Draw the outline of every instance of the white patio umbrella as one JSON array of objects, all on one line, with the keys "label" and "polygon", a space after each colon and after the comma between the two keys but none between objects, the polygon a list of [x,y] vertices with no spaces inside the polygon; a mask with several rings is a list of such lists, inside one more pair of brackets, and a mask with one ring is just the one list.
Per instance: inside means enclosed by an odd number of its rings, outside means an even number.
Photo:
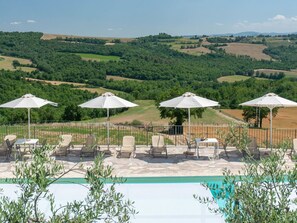
[{"label": "white patio umbrella", "polygon": [[190,143],[190,134],[191,136],[190,129],[190,109],[193,108],[199,108],[212,107],[219,106],[219,103],[215,101],[200,97],[190,92],[186,92],[181,96],[165,101],[164,101],[160,103],[160,107],[167,107],[180,108],[184,108],[188,109],[188,140]]},{"label": "white patio umbrella", "polygon": [[30,109],[33,108],[39,108],[45,105],[49,104],[55,106],[57,106],[57,103],[52,102],[41,98],[39,98],[31,94],[26,94],[21,97],[12,101],[8,102],[4,104],[0,105],[0,107],[5,108],[27,108],[28,110],[28,138],[31,139],[30,128]]},{"label": "white patio umbrella", "polygon": [[244,106],[259,107],[266,107],[270,109],[270,145],[272,149],[272,112],[273,108],[280,107],[297,107],[297,103],[293,101],[283,98],[273,93],[269,93],[263,96],[240,104],[240,105]]},{"label": "white patio umbrella", "polygon": [[108,143],[107,141],[108,146],[108,150],[109,148],[110,141],[109,132],[109,109],[116,108],[133,107],[138,106],[138,105],[121,98],[116,96],[113,94],[109,92],[107,92],[98,97],[90,100],[84,103],[79,105],[80,107],[87,108],[100,108],[107,109],[107,135]]}]

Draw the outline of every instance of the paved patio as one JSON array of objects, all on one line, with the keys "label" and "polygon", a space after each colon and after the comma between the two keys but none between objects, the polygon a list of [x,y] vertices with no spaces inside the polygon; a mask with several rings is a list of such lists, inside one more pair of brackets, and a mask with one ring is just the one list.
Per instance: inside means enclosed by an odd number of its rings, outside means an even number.
[{"label": "paved patio", "polygon": [[[106,164],[112,166],[114,170],[113,173],[118,176],[125,177],[139,177],[162,176],[218,176],[222,175],[222,171],[225,167],[229,169],[235,174],[243,168],[245,163],[242,160],[242,154],[235,149],[231,147],[227,149],[229,158],[226,157],[224,150],[220,149],[218,151],[218,159],[213,159],[214,151],[213,147],[206,147],[199,149],[200,157],[198,160],[195,155],[186,157],[184,154],[186,147],[168,147],[168,158],[160,157],[153,158],[148,154],[149,147],[143,146],[136,149],[136,158],[116,158],[116,147],[111,148],[111,155],[106,155],[104,161]],[[70,151],[67,157],[63,157],[55,158],[64,164],[66,170],[77,164],[83,164],[85,168],[91,166],[93,162],[93,158],[83,158],[79,157],[79,146]],[[15,161],[6,162],[4,157],[0,157],[0,178],[9,178],[13,177],[13,173],[15,166]],[[84,170],[78,168],[64,176],[67,177],[76,177],[80,178],[84,176],[85,172]],[[261,148],[261,155],[262,157],[268,154],[270,150]],[[285,157],[288,166],[294,165],[289,156]]]}]

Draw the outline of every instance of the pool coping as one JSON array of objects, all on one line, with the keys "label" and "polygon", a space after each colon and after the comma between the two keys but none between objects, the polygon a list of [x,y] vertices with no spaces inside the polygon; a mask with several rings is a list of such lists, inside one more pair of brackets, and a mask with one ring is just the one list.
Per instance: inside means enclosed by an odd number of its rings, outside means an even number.
[{"label": "pool coping", "polygon": [[[126,184],[162,184],[181,183],[201,183],[216,182],[220,182],[226,177],[222,176],[167,176],[165,177],[120,177],[118,178],[123,179],[123,183]],[[86,184],[87,182],[85,178],[61,178],[54,182],[54,184]],[[15,182],[15,178],[4,178],[0,179],[0,184],[16,184]],[[112,183],[111,179],[107,179],[105,183]]]}]

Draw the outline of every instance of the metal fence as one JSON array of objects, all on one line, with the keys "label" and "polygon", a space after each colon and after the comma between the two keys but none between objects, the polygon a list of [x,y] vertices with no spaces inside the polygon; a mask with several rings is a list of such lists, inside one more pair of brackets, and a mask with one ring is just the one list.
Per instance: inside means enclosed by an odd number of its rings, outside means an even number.
[{"label": "metal fence", "polygon": [[[73,144],[83,144],[85,141],[88,134],[95,134],[98,140],[98,144],[103,145],[107,144],[107,127],[105,124],[85,123],[55,123],[53,124],[35,124],[31,126],[31,138],[36,138],[41,141],[46,139],[49,144],[57,144],[60,135],[65,134],[71,134],[73,137]],[[182,145],[186,145],[186,138],[188,131],[188,126],[136,126],[114,125],[110,125],[110,145],[121,145],[123,136],[127,135],[131,135],[135,137],[136,143],[138,145],[150,145],[152,136],[156,134],[162,134],[165,138],[166,143],[169,145],[173,145],[177,146]],[[191,128],[191,137],[192,139],[200,137],[215,138],[219,138],[218,130],[229,131],[229,125],[193,125]],[[5,135],[14,134],[19,138],[27,138],[28,134],[27,125],[23,124],[24,125],[4,125],[0,126],[0,137],[3,139]],[[258,144],[262,147],[268,147],[270,135],[269,129],[265,128],[261,129],[253,128],[248,128],[248,134],[252,137],[256,137]],[[276,145],[285,140],[297,138],[297,129],[275,129],[273,131],[273,144]],[[238,131],[241,131],[242,127],[237,125]]]}]

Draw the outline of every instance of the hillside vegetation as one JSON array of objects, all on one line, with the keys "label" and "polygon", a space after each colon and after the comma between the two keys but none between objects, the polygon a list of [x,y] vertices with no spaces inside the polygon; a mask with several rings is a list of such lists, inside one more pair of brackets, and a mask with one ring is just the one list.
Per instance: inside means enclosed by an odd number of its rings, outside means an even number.
[{"label": "hillside vegetation", "polygon": [[[297,101],[297,92],[296,77],[292,76],[263,74],[257,73],[259,69],[287,71],[291,71],[297,68],[297,58],[296,35],[277,37],[201,37],[186,38],[174,37],[163,33],[158,35],[142,37],[126,42],[119,40],[112,40],[114,45],[105,45],[108,40],[93,38],[71,37],[42,38],[44,34],[32,32],[25,33],[11,32],[0,32],[0,55],[26,59],[32,62],[31,66],[37,69],[29,73],[13,71],[4,77],[12,83],[15,77],[30,78],[52,81],[79,83],[84,84],[81,88],[85,90],[93,89],[92,92],[101,93],[106,90],[112,91],[131,100],[157,100],[161,94],[168,91],[172,88],[177,88],[184,92],[189,91],[220,102],[222,108],[237,108],[240,102],[251,99],[269,92],[274,92],[284,97]],[[221,48],[232,43],[236,43],[260,45],[265,45],[264,53],[270,56],[272,60],[257,60],[249,56],[231,55]],[[224,82],[220,83],[216,79],[230,75],[234,76],[241,75],[252,77],[260,77],[264,79],[249,78],[243,81],[231,83]],[[21,92],[27,91],[34,85],[36,89],[46,87],[53,88],[47,84],[27,82],[22,78],[21,82],[23,86],[22,91],[15,91],[13,96],[20,96]],[[113,60],[102,61],[85,60],[80,56],[75,54],[86,55],[98,55],[108,58],[117,58]],[[69,86],[57,86],[57,93],[64,88],[86,94],[85,99],[95,95]],[[86,119],[92,116],[99,117],[105,113],[100,111],[99,113],[85,114],[66,118],[73,119]],[[200,47],[208,49],[207,53],[191,55],[182,51],[198,49]],[[3,96],[0,103],[9,99]],[[74,105],[80,100],[71,100]],[[7,119],[9,112],[2,118]],[[173,47],[180,47],[179,51]],[[72,107],[76,110],[80,113],[78,108]],[[62,115],[57,119],[62,120]]]}]

